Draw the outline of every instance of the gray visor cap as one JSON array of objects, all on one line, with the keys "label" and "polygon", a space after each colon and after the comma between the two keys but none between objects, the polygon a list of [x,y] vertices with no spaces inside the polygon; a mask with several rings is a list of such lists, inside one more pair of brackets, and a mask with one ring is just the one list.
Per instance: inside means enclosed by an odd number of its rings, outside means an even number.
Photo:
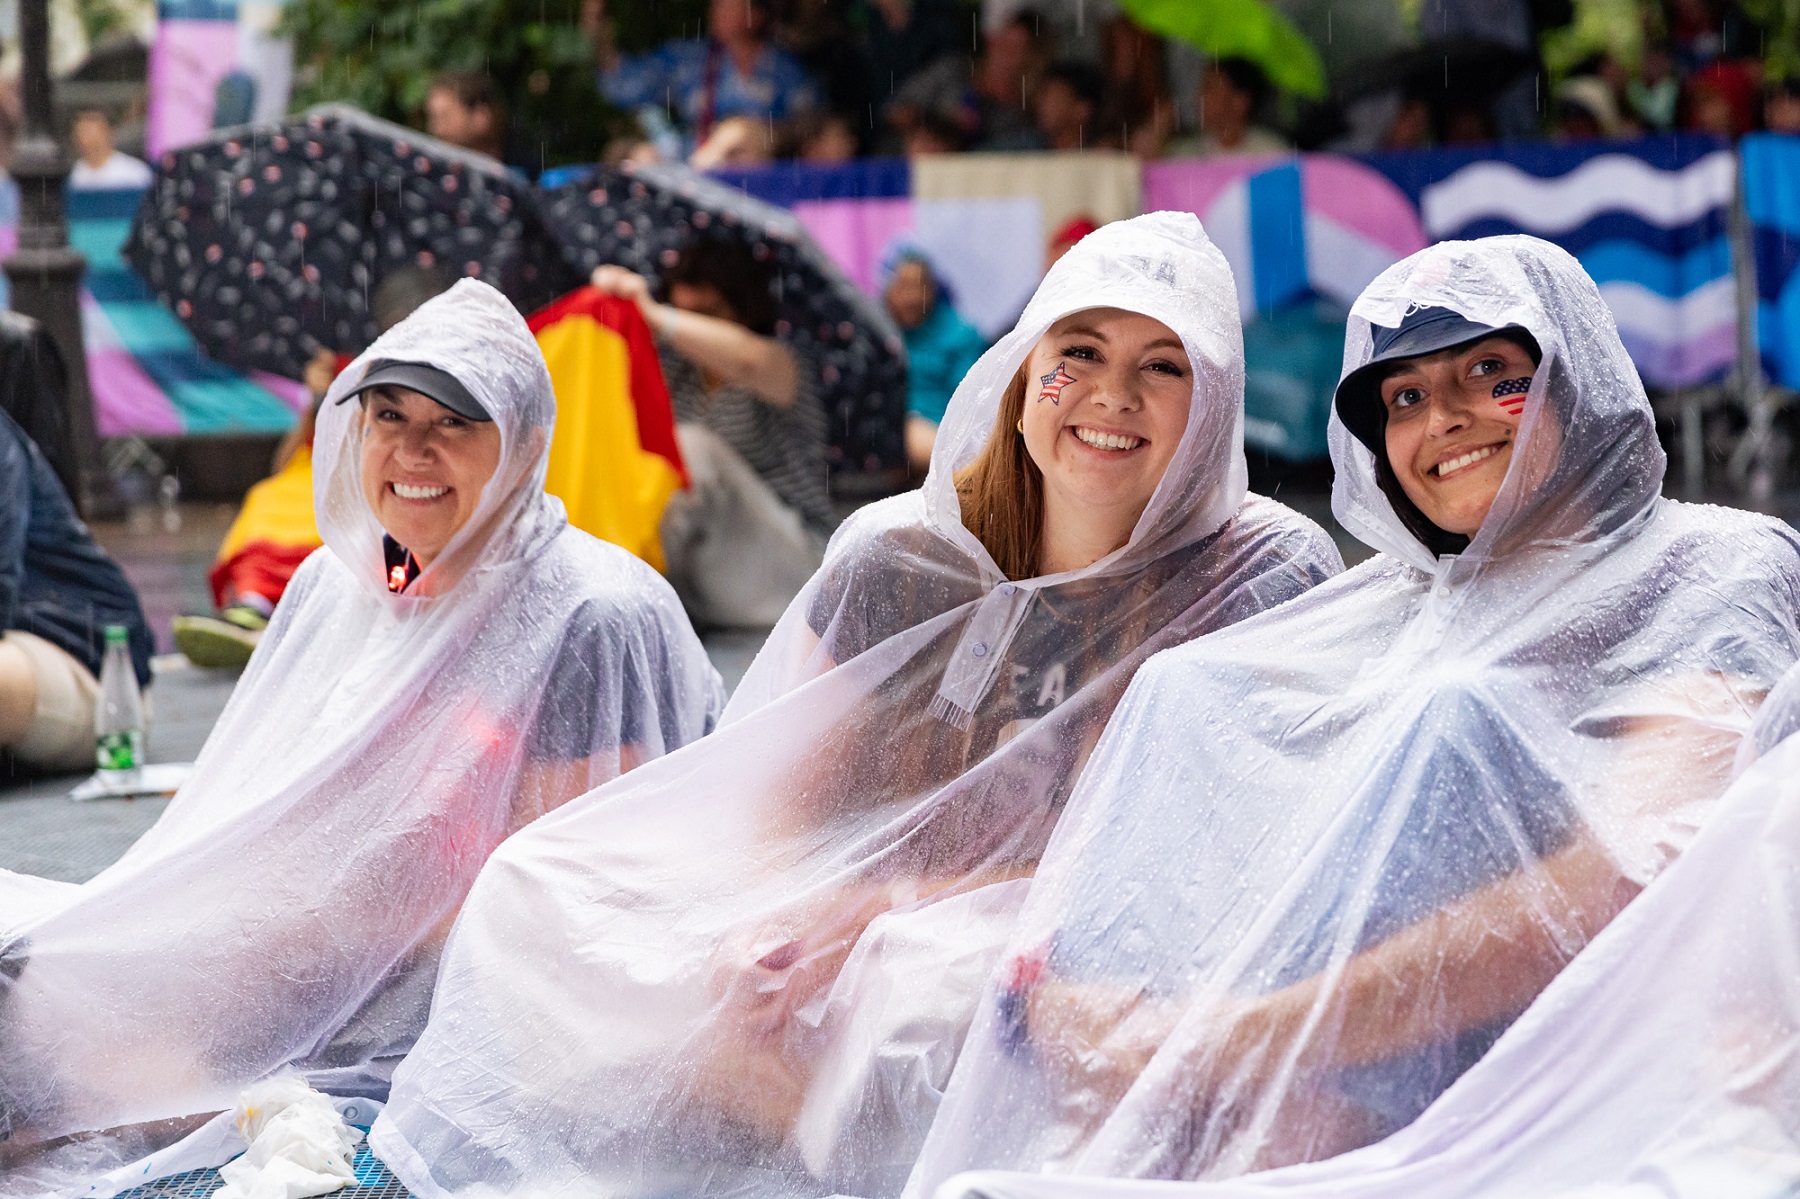
[{"label": "gray visor cap", "polygon": [[404,388],[426,396],[465,419],[482,422],[491,422],[491,415],[463,384],[446,371],[426,364],[379,359],[371,362],[361,381],[337,401],[343,403],[370,390],[386,387]]}]

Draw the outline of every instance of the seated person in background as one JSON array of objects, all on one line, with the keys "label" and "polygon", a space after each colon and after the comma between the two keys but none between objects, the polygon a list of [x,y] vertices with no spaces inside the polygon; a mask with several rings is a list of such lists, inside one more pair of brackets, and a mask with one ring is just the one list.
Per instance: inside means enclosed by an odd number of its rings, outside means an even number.
[{"label": "seated person in background", "polygon": [[71,130],[76,158],[70,169],[69,188],[77,190],[104,190],[148,187],[153,177],[152,168],[145,162],[115,149],[113,124],[106,112],[97,108],[86,108],[77,113]]},{"label": "seated person in background", "polygon": [[96,765],[95,708],[106,625],[122,625],[129,629],[133,662],[140,685],[149,685],[153,643],[135,591],[125,575],[94,540],[43,454],[12,418],[0,410],[0,747],[29,769],[51,772],[91,771]]},{"label": "seated person in background", "polygon": [[695,241],[662,277],[668,302],[657,302],[644,278],[620,267],[602,266],[592,276],[597,289],[635,301],[658,338],[664,373],[675,409],[679,444],[692,484],[672,498],[662,520],[666,574],[697,624],[704,626],[771,626],[818,566],[833,519],[826,486],[826,419],[813,363],[774,336],[776,313],[769,269],[741,245],[704,239]]},{"label": "seated person in background", "polygon": [[1196,94],[1199,134],[1170,140],[1162,153],[1169,158],[1204,158],[1233,154],[1280,153],[1291,148],[1285,137],[1253,122],[1272,94],[1273,88],[1261,67],[1245,58],[1227,57],[1208,63]]},{"label": "seated person in background", "polygon": [[1036,862],[1092,743],[1130,677],[1146,656],[1283,602],[1340,569],[1335,547],[1312,522],[1246,491],[1242,442],[1243,348],[1230,269],[1190,213],[1157,213],[1110,225],[1058,265],[1013,329],[956,389],[924,487],[860,509],[832,540],[830,556],[773,631],[711,738],[582,799],[510,841],[481,874],[450,943],[429,1029],[400,1071],[371,1144],[415,1194],[702,1196],[896,1196]]},{"label": "seated person in background", "polygon": [[507,129],[504,104],[493,79],[483,71],[443,72],[433,79],[425,101],[426,130],[431,136],[458,147],[497,158],[503,155]]},{"label": "seated person in background", "polygon": [[774,158],[824,164],[848,163],[857,156],[859,147],[856,132],[849,118],[841,112],[816,109],[802,112],[786,121],[778,128],[774,151]]},{"label": "seated person in background", "polygon": [[1771,84],[1766,88],[1763,100],[1763,115],[1764,127],[1769,133],[1800,134],[1800,78],[1789,77]]},{"label": "seated person in background", "polygon": [[939,276],[927,250],[909,235],[903,234],[888,246],[880,263],[883,302],[900,329],[906,346],[908,369],[908,411],[905,440],[909,470],[921,476],[929,466],[936,433],[955,388],[987,347],[986,340],[956,311],[949,289]]},{"label": "seated person in background", "polygon": [[[424,1023],[440,944],[483,860],[505,836],[569,798],[709,731],[723,701],[719,680],[665,582],[632,555],[571,528],[542,484],[555,403],[542,357],[523,319],[497,290],[466,279],[384,335],[335,381],[319,415],[315,452],[317,519],[327,549],[306,559],[190,776],[155,826],[115,864],[85,884],[64,884],[31,919],[0,922],[0,1150],[56,1168],[59,1137],[230,1108],[242,1087],[290,1066],[325,1087],[365,1094],[378,1089]],[[87,1144],[78,1163],[91,1171],[95,1146]]]},{"label": "seated person in background", "polygon": [[705,38],[671,41],[651,52],[624,56],[616,49],[607,0],[582,0],[581,23],[593,43],[600,70],[599,87],[609,101],[629,111],[672,108],[690,146],[705,142],[722,119],[739,116],[775,123],[820,103],[817,89],[801,64],[768,40],[769,0],[708,0]]},{"label": "seated person in background", "polygon": [[1649,402],[1598,288],[1571,255],[1533,237],[1502,237],[1434,245],[1387,269],[1354,304],[1331,430],[1336,516],[1379,554],[1282,608],[1164,654],[1141,669],[1096,749],[1037,877],[996,990],[975,1024],[910,1187],[924,1197],[953,1173],[976,1168],[1158,1179],[1222,1178],[1343,1153],[1405,1127],[1487,1050],[1573,956],[1683,849],[1718,801],[1758,704],[1800,653],[1800,533],[1765,516],[1662,499],[1664,460]]},{"label": "seated person in background", "polygon": [[1035,135],[1030,145],[1022,144],[1018,147],[1056,151],[1077,151],[1095,147],[1100,133],[1095,124],[1105,97],[1105,79],[1097,67],[1079,61],[1062,61],[1053,64],[1045,71],[1033,100]]},{"label": "seated person in background", "polygon": [[[207,577],[219,615],[176,616],[172,628],[175,646],[198,667],[239,670],[247,663],[288,584],[304,559],[322,544],[313,513],[312,445],[318,406],[348,359],[322,347],[307,365],[304,381],[314,401],[276,448],[272,476],[251,487]],[[429,299],[449,289],[455,279],[440,267],[400,266],[384,278],[371,297],[371,315],[378,331],[384,333]]]},{"label": "seated person in background", "polygon": [[689,157],[688,166],[701,171],[722,168],[747,168],[767,164],[774,157],[774,140],[767,120],[744,116],[733,116],[718,122]]}]

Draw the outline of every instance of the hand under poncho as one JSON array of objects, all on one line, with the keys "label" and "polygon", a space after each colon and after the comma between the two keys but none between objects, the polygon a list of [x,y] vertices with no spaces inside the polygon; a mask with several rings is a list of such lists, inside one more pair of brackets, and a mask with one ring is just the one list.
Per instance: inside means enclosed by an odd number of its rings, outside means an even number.
[{"label": "hand under poncho", "polygon": [[[376,1086],[423,1026],[440,942],[482,863],[501,839],[547,807],[617,775],[621,762],[653,757],[704,735],[723,701],[719,683],[669,586],[631,555],[571,528],[542,485],[555,406],[545,365],[523,320],[493,288],[467,280],[392,330],[343,373],[319,413],[315,463],[318,522],[327,547],[305,562],[185,784],[156,825],[114,866],[15,920],[0,918],[0,1130],[40,1138],[228,1108],[242,1087],[288,1064],[328,1086]],[[402,595],[388,593],[382,535],[359,483],[360,405],[336,402],[376,357],[429,362],[454,374],[494,416],[503,440],[500,463],[466,526]]]},{"label": "hand under poncho", "polygon": [[[1543,349],[1503,486],[1466,551],[1437,561],[1403,524],[1377,483],[1373,455],[1333,417],[1334,511],[1380,555],[1281,609],[1163,655],[1139,672],[1094,755],[1042,865],[997,989],[985,1000],[908,1193],[926,1197],[951,1174],[976,1168],[1156,1179],[1216,1178],[1325,1157],[1372,1142],[1409,1123],[1484,1052],[1564,962],[1679,851],[1717,801],[1756,705],[1796,656],[1800,569],[1793,532],[1766,517],[1660,499],[1664,464],[1647,399],[1595,285],[1568,254],[1532,238],[1436,245],[1387,270],[1353,307],[1345,371],[1369,360],[1370,321],[1394,328],[1411,305],[1442,305],[1489,326],[1523,325]],[[968,1184],[1005,1195],[1106,1194],[1109,1183],[984,1175]]]},{"label": "hand under poncho", "polygon": [[[1060,260],[1013,331],[965,377],[950,405],[923,490],[866,508],[837,533],[821,569],[777,625],[712,738],[575,802],[504,847],[481,875],[451,943],[428,1031],[402,1069],[371,1144],[415,1192],[602,1193],[614,1196],[895,1194],[904,1179],[1032,869],[1077,770],[1134,669],[1149,655],[1282,602],[1339,569],[1336,551],[1315,525],[1246,491],[1241,447],[1243,355],[1230,270],[1191,216],[1159,214],[1106,227]],[[1007,581],[962,521],[952,478],[988,441],[1007,384],[1045,331],[1063,315],[1103,305],[1151,315],[1179,334],[1194,368],[1192,410],[1174,458],[1126,546],[1082,571]]]},{"label": "hand under poncho", "polygon": [[[1800,995],[1796,995],[1794,963],[1800,956],[1800,913],[1794,881],[1800,870],[1800,747],[1793,706],[1777,701],[1800,690],[1800,670],[1795,670],[1759,712],[1752,734],[1769,752],[1735,781],[1689,849],[1569,965],[1488,1053],[1411,1125],[1381,1143],[1325,1161],[1219,1182],[1133,1185],[1131,1199],[1591,1199],[1778,1199],[1800,1188]],[[1104,1199],[1127,1192],[1106,1181],[975,1173],[951,1179],[940,1195],[980,1194],[995,1199]]]}]

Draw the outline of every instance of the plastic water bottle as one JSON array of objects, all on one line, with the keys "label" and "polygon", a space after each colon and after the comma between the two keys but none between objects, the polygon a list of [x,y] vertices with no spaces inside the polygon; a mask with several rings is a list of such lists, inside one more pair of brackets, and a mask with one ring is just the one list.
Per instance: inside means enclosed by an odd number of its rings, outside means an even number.
[{"label": "plastic water bottle", "polygon": [[96,710],[97,766],[102,775],[115,777],[135,771],[143,765],[144,721],[142,701],[130,652],[129,633],[125,626],[110,625],[105,628],[106,647],[100,680],[100,689]]}]

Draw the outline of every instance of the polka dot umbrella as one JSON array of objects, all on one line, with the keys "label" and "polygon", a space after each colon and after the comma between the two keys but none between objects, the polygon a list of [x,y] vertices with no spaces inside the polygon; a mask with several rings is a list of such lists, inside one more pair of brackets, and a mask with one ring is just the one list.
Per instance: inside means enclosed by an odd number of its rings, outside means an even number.
[{"label": "polka dot umbrella", "polygon": [[376,336],[369,299],[387,272],[406,264],[432,265],[492,282],[527,312],[581,283],[538,220],[530,187],[497,162],[341,105],[326,105],[279,124],[239,127],[163,155],[124,248],[125,257],[162,301],[175,311],[209,356],[231,365],[299,378],[308,359],[321,347],[349,355],[365,348]]},{"label": "polka dot umbrella", "polygon": [[623,265],[656,281],[688,242],[698,237],[743,239],[755,257],[772,263],[778,312],[777,333],[818,365],[831,432],[830,460],[836,468],[873,473],[902,465],[906,388],[904,349],[898,330],[881,306],[859,290],[820,249],[790,212],[748,196],[678,165],[657,164],[627,168],[599,167],[538,195],[541,215],[570,262],[586,274],[600,264]]}]

